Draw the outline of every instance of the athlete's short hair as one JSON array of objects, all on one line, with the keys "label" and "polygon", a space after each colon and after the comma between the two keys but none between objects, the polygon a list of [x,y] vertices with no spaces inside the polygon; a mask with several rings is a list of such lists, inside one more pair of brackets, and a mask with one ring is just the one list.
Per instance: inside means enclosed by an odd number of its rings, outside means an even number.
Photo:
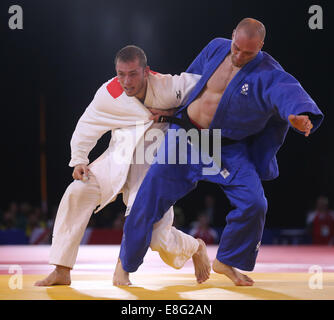
[{"label": "athlete's short hair", "polygon": [[139,63],[144,69],[147,65],[147,58],[145,53],[142,49],[137,46],[133,45],[128,45],[118,51],[114,59],[115,67],[118,61],[126,62],[135,61],[137,58],[139,61]]}]

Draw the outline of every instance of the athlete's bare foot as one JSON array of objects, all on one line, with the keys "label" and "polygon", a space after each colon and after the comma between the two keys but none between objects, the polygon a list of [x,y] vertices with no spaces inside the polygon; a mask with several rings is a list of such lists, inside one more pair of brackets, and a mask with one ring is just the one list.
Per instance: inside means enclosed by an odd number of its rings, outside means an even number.
[{"label": "athlete's bare foot", "polygon": [[249,277],[248,276],[241,273],[234,268],[228,265],[222,263],[216,259],[215,258],[212,265],[212,269],[217,273],[226,275],[227,277],[231,279],[236,286],[252,286],[255,282]]},{"label": "athlete's bare foot", "polygon": [[35,282],[34,286],[44,286],[63,285],[70,285],[71,283],[70,271],[71,269],[63,266],[57,265],[54,271],[49,274],[45,279]]},{"label": "athlete's bare foot", "polygon": [[195,270],[195,275],[198,283],[202,283],[209,279],[211,270],[210,261],[207,254],[206,246],[203,240],[199,239],[196,240],[199,242],[199,246],[197,251],[192,257],[193,262]]},{"label": "athlete's bare foot", "polygon": [[119,258],[114,272],[113,281],[113,285],[118,286],[127,286],[132,284],[129,279],[129,273],[124,270],[121,263],[120,259]]}]

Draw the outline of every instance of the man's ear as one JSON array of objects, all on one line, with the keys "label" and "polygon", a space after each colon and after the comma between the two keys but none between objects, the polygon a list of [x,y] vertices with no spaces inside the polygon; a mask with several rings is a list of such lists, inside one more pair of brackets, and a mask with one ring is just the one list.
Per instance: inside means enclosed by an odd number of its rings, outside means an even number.
[{"label": "man's ear", "polygon": [[148,77],[150,71],[150,67],[148,66],[146,66],[144,70],[144,73],[145,77]]},{"label": "man's ear", "polygon": [[235,35],[236,30],[234,29],[232,33],[232,41]]}]

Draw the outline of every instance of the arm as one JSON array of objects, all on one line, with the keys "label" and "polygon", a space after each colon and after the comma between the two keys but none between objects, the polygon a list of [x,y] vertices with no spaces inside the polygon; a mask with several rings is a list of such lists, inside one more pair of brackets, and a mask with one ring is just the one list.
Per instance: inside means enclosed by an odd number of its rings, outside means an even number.
[{"label": "arm", "polygon": [[315,131],[320,125],[323,119],[323,115],[316,104],[294,77],[284,71],[278,70],[272,73],[273,79],[269,86],[265,92],[265,101],[274,108],[282,119],[288,122],[298,132],[302,133],[306,136]]},{"label": "arm", "polygon": [[[164,79],[163,93],[159,94],[161,96],[159,106],[155,109],[172,109],[185,104],[192,90],[195,86],[201,77],[203,73],[205,64],[209,58],[221,44],[222,39],[216,38],[211,41],[199,54],[185,72],[178,75],[170,76],[172,75],[162,75]],[[160,112],[160,115],[171,115],[175,112],[170,111],[168,112]],[[150,117],[155,120],[159,117],[155,117],[159,111],[158,111]],[[150,111],[152,112],[152,108]]]},{"label": "arm", "polygon": [[163,86],[163,91],[164,91],[162,96],[164,101],[162,103],[163,106],[167,106],[165,109],[176,108],[184,104],[188,98],[191,92],[201,77],[201,75],[184,72],[179,75],[173,75],[175,76],[167,75],[165,76]]},{"label": "arm", "polygon": [[71,159],[69,166],[73,167],[79,165],[83,165],[87,166],[89,162],[88,155],[102,135],[116,126],[117,122],[111,113],[107,113],[104,107],[103,94],[102,95],[103,86],[97,92],[93,100],[82,115],[77,124],[71,140]]},{"label": "arm", "polygon": [[178,107],[184,104],[188,98],[191,92],[197,83],[201,76],[196,74],[186,73],[182,73],[179,75],[160,75],[160,79],[158,84],[155,89],[156,93],[158,97],[157,102],[154,106],[154,108],[147,108],[152,112],[151,120],[157,121],[161,115],[170,116],[174,114]]},{"label": "arm", "polygon": [[160,115],[161,116],[174,116],[172,115],[176,112],[177,108],[173,108],[165,110],[157,109],[148,107],[149,111],[153,114],[149,117],[150,120],[154,120],[154,122],[159,122]]}]

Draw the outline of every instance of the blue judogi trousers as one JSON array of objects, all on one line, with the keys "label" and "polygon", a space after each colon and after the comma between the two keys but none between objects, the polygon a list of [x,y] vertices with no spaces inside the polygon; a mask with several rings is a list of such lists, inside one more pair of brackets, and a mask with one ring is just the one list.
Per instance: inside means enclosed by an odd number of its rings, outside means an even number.
[{"label": "blue judogi trousers", "polygon": [[[156,163],[152,164],[137,194],[129,215],[126,219],[121,247],[120,256],[123,268],[128,272],[135,272],[141,264],[150,244],[153,224],[161,219],[165,212],[179,200],[195,188],[199,180],[218,184],[229,200],[233,208],[226,217],[226,225],[221,236],[216,258],[223,263],[247,271],[253,271],[264,227],[267,208],[267,202],[260,179],[253,164],[249,159],[246,142],[238,142],[221,148],[221,166],[218,173],[211,175],[203,174],[203,169],[210,167],[201,155],[197,164],[191,164],[191,152],[202,153],[190,143],[187,144],[187,164],[166,164]],[[178,161],[180,155],[178,151],[179,139],[176,139],[176,145],[168,149],[167,136],[171,134],[169,129],[164,146],[166,160],[167,153],[176,152]],[[171,128],[179,128],[176,124]]]}]

